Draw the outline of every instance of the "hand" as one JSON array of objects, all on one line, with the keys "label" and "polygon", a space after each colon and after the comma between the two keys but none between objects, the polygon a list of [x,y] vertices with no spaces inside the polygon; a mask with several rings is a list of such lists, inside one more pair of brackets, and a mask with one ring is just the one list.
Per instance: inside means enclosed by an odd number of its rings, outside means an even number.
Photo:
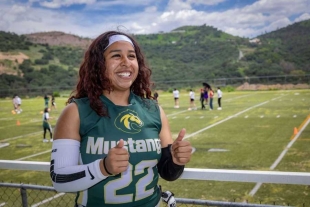
[{"label": "hand", "polygon": [[114,175],[121,173],[127,170],[129,162],[129,155],[128,151],[124,148],[123,149],[124,143],[123,139],[120,139],[120,140],[117,145],[109,150],[107,157],[105,160],[106,167],[108,171]]},{"label": "hand", "polygon": [[178,165],[184,165],[188,163],[190,161],[192,149],[190,142],[183,140],[184,136],[185,136],[186,130],[183,128],[179,133],[179,134],[177,138],[173,143],[171,147],[171,152],[173,160],[174,163]]}]

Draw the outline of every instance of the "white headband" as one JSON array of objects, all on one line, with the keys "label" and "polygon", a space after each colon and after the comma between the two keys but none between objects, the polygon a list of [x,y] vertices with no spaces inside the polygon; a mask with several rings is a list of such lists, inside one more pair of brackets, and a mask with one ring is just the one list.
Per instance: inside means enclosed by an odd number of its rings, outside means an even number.
[{"label": "white headband", "polygon": [[123,35],[113,35],[109,37],[109,43],[105,48],[104,50],[106,50],[109,46],[115,42],[120,41],[125,41],[131,43],[134,48],[134,44],[132,42],[127,36]]}]

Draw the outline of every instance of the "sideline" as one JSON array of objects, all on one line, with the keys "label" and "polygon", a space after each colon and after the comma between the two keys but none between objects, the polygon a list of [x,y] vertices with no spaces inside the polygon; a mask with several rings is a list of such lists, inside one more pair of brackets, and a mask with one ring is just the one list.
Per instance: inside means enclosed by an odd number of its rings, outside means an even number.
[{"label": "sideline", "polygon": [[[294,136],[292,136],[293,140],[292,138],[291,140],[284,150],[283,150],[279,156],[275,161],[270,167],[270,170],[274,170],[281,161],[287,152],[292,146],[299,137],[303,131],[310,122],[310,115],[307,116],[307,117],[300,126],[299,128],[299,132]],[[256,184],[252,190],[251,190],[249,194],[250,196],[254,196],[259,189],[263,183],[256,183]]]}]

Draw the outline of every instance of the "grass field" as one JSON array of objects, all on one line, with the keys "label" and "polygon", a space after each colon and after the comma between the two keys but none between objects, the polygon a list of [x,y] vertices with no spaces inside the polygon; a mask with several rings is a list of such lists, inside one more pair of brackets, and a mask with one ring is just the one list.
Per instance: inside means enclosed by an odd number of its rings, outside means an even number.
[{"label": "grass field", "polygon": [[[272,165],[291,140],[295,126],[299,130],[310,113],[310,90],[295,90],[291,91],[232,92],[224,92],[222,103],[223,110],[217,110],[216,97],[214,101],[215,111],[200,110],[200,101],[196,101],[197,110],[188,111],[189,104],[188,92],[182,91],[180,99],[180,108],[174,109],[173,97],[171,93],[159,93],[159,102],[168,116],[172,133],[175,139],[181,128],[186,128],[188,139],[196,150],[193,155],[191,161],[186,167],[195,168],[252,170],[269,170]],[[253,196],[249,195],[256,183],[246,183],[207,181],[179,180],[173,182],[159,181],[164,190],[169,190],[175,193],[176,197],[239,202],[246,200],[251,203],[259,203],[300,206],[310,206],[310,187],[305,185],[289,185],[263,184]],[[28,99],[23,99],[22,106],[23,112],[15,115],[11,114],[12,106],[11,100],[0,100],[0,143],[9,143],[9,146],[0,148],[0,159],[7,160],[50,161],[50,155],[51,143],[42,143],[42,114],[44,103],[43,97]],[[310,172],[310,126],[306,126],[297,140],[274,170],[279,171]],[[20,171],[0,170],[0,181],[5,182],[38,184],[52,186],[48,173],[42,172]],[[58,110],[49,112],[52,119],[51,123],[54,126],[66,100],[65,98],[56,98]],[[222,149],[227,151],[213,151],[209,149]],[[16,125],[19,120],[20,126]]]}]

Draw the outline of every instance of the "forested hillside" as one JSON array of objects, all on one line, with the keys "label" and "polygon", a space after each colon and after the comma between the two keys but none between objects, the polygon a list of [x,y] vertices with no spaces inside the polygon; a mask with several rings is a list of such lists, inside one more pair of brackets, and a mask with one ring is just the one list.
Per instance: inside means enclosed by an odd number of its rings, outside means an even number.
[{"label": "forested hillside", "polygon": [[262,35],[258,37],[262,42],[256,48],[255,52],[244,57],[244,62],[248,64],[245,74],[249,76],[258,75],[256,76],[270,75],[274,75],[297,74],[301,75],[310,73],[310,20],[306,20],[286,27],[273,32]]},{"label": "forested hillside", "polygon": [[[181,82],[176,87],[187,87],[185,81],[235,77],[295,74],[301,75],[310,73],[310,19],[289,26],[270,33],[259,36],[257,43],[250,43],[248,39],[230,35],[210,26],[186,26],[178,28],[168,33],[163,33],[144,35],[134,35],[145,53],[148,63],[153,71],[152,79],[163,88],[170,87],[167,82]],[[59,34],[57,38],[65,36],[69,43],[63,40],[53,40],[53,45],[49,44],[49,37],[42,37],[43,33],[39,33],[46,43],[42,44],[33,42],[25,35],[20,36],[13,33],[0,32],[0,94],[10,95],[9,88],[29,90],[36,88],[49,88],[49,90],[72,88],[77,80],[77,72],[85,50],[81,45],[75,45],[77,37],[71,38],[67,35]],[[240,51],[245,55],[239,60]],[[19,53],[22,57],[17,59]],[[62,45],[56,45],[59,41]]]}]

